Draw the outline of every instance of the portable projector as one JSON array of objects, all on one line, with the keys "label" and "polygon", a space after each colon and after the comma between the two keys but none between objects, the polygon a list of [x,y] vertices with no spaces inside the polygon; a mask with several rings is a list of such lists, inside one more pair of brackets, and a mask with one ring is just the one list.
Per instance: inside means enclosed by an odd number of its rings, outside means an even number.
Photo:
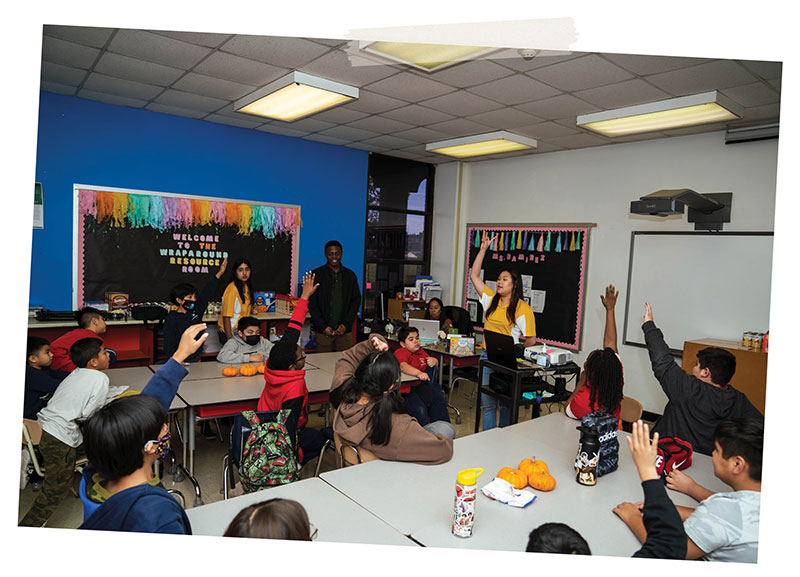
[{"label": "portable projector", "polygon": [[524,351],[524,358],[541,366],[554,366],[566,364],[572,360],[572,353],[565,350],[547,348],[545,345],[540,346],[526,347]]}]

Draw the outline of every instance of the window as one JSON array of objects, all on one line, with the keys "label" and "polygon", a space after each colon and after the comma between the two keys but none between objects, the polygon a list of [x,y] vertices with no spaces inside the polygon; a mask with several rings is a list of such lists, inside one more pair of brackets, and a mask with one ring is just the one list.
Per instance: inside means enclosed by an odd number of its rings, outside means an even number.
[{"label": "window", "polygon": [[375,318],[376,300],[380,306],[379,294],[385,299],[392,298],[406,286],[412,286],[416,276],[430,274],[430,242],[432,221],[434,165],[372,153],[369,159],[365,251],[365,262],[362,318]]}]

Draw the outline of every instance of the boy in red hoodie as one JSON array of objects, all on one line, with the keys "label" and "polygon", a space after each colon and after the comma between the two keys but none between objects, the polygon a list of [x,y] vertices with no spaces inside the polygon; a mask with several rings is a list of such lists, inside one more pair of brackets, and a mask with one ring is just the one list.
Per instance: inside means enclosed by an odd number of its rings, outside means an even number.
[{"label": "boy in red hoodie", "polygon": [[308,418],[307,406],[308,402],[308,391],[305,381],[305,353],[297,343],[308,311],[308,299],[316,290],[319,285],[314,283],[315,275],[310,272],[304,275],[302,281],[302,293],[286,329],[280,341],[274,345],[270,351],[264,372],[266,384],[257,405],[257,411],[277,411],[283,408],[290,409],[295,423],[296,436],[298,443],[298,456],[301,464],[318,455],[325,440],[323,436],[318,430],[305,428]]}]

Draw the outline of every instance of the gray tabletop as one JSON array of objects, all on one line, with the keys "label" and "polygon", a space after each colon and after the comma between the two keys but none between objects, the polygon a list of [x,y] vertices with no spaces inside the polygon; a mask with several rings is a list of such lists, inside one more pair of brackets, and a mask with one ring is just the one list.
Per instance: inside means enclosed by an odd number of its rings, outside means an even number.
[{"label": "gray tabletop", "polygon": [[414,542],[401,534],[319,478],[310,478],[286,485],[280,486],[190,509],[186,511],[191,523],[193,535],[221,536],[230,522],[240,510],[254,503],[277,497],[298,501],[305,508],[311,522],[318,530],[317,541],[356,543],[364,543],[413,546]]},{"label": "gray tabletop", "polygon": [[[441,465],[429,466],[383,461],[370,462],[357,467],[324,473],[322,478],[404,534],[408,534],[425,546],[524,551],[530,531],[544,522],[564,522],[582,534],[595,554],[629,557],[641,546],[630,531],[611,510],[622,501],[642,501],[641,485],[626,442],[621,438],[619,470],[598,479],[597,486],[588,487],[576,484],[573,464],[579,436],[574,427],[577,423],[558,413],[503,429],[495,429],[455,440],[453,460]],[[489,483],[502,466],[516,467],[521,460],[533,456],[547,462],[558,484],[552,492],[542,492],[526,488],[538,498],[526,508],[515,508],[490,499],[480,492],[476,505],[474,534],[468,539],[455,538],[451,532],[454,486],[458,471],[479,466],[485,472],[478,479],[478,489]],[[686,471],[704,486],[716,491],[731,489],[714,477],[710,457],[696,454],[692,467]],[[685,495],[668,491],[675,504],[694,506],[695,502]],[[398,507],[386,498],[387,494],[405,495],[404,506]],[[409,489],[423,486],[424,490]]]},{"label": "gray tabletop", "polygon": [[[135,390],[141,392],[154,374],[153,370],[146,366],[137,367],[115,368],[104,371],[109,378],[109,382],[110,386],[128,386],[130,390]],[[180,397],[176,396],[170,406],[170,411],[184,409],[186,405]]]}]

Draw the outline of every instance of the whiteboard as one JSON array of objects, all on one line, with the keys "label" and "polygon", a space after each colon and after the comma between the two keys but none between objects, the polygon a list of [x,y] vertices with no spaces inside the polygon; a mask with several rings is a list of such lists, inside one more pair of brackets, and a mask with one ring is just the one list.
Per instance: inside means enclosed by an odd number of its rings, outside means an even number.
[{"label": "whiteboard", "polygon": [[641,329],[645,301],[652,307],[654,322],[662,331],[669,347],[674,350],[682,350],[684,341],[711,338],[740,341],[745,331],[767,332],[769,325],[769,315],[772,263],[773,233],[699,232],[632,232],[623,343],[644,346],[644,336]]}]

